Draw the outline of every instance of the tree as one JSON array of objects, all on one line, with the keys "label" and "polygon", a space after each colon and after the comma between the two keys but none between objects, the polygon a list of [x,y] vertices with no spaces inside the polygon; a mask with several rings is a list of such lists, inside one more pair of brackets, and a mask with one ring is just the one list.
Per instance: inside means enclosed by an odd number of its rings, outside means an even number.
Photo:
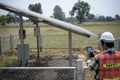
[{"label": "tree", "polygon": [[116,21],[120,21],[120,17],[117,13],[115,16],[115,19]]},{"label": "tree", "polygon": [[0,18],[0,23],[3,25],[5,25],[7,21],[8,17],[5,15],[1,15]]},{"label": "tree", "polygon": [[65,19],[65,14],[62,10],[62,8],[58,5],[56,5],[54,9],[54,11],[53,15],[55,19],[58,19],[64,21]]},{"label": "tree", "polygon": [[88,16],[90,9],[90,7],[88,3],[83,1],[78,1],[80,2],[75,3],[72,10],[70,11],[70,15],[73,16],[75,15],[76,12],[76,17],[80,23],[85,19],[85,16]]},{"label": "tree", "polygon": [[90,13],[89,12],[88,19],[93,20],[95,17],[95,15]]},{"label": "tree", "polygon": [[65,19],[66,22],[73,23],[77,22],[76,18],[74,17],[69,17]]},{"label": "tree", "polygon": [[[38,13],[41,14],[43,13],[42,10],[41,4],[39,3],[35,3],[37,4],[30,4],[28,8],[30,10]],[[30,18],[31,21],[35,23],[36,21],[35,20]]]},{"label": "tree", "polygon": [[99,16],[98,19],[98,21],[106,21],[106,18],[103,16]]},{"label": "tree", "polygon": [[19,21],[19,17],[15,14],[13,13],[9,13],[7,14],[8,18],[7,23],[15,23]]},{"label": "tree", "polygon": [[95,17],[95,15],[90,13],[89,13],[87,17],[87,21],[94,21]]},{"label": "tree", "polygon": [[111,16],[107,16],[106,19],[106,21],[113,21],[114,20]]}]

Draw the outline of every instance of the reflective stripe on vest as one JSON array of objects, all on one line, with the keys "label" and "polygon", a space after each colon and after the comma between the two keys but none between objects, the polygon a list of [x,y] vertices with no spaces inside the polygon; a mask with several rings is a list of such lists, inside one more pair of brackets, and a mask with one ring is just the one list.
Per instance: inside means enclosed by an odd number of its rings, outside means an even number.
[{"label": "reflective stripe on vest", "polygon": [[120,80],[120,52],[118,51],[116,51],[115,54],[101,53],[98,54],[99,62],[99,72],[100,80]]},{"label": "reflective stripe on vest", "polygon": [[105,78],[102,80],[120,80],[120,78],[115,78],[111,79]]},{"label": "reflective stripe on vest", "polygon": [[103,67],[106,68],[116,67],[120,67],[120,63],[114,63],[112,64],[103,64]]}]

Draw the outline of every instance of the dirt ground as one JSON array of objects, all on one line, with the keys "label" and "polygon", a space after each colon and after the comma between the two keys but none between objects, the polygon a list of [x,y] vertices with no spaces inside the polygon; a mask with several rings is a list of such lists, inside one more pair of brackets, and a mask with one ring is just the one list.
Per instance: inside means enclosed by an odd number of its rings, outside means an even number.
[{"label": "dirt ground", "polygon": [[[42,57],[42,61],[44,62],[41,62],[41,65],[38,65],[39,62],[35,64],[38,64],[36,65],[32,65],[35,66],[39,66],[43,65],[41,66],[55,67],[65,67],[69,66],[69,60],[68,55],[55,55],[51,56],[46,56]],[[73,55],[73,59],[72,62],[73,60],[72,66],[75,67],[76,67],[77,64],[76,63],[77,59],[82,59],[82,63],[83,69],[85,69],[86,76],[86,80],[94,80],[92,78],[94,77],[91,77],[91,74],[93,74],[89,69],[88,71],[85,61],[86,57],[83,55]],[[31,64],[30,66],[32,66]]]}]

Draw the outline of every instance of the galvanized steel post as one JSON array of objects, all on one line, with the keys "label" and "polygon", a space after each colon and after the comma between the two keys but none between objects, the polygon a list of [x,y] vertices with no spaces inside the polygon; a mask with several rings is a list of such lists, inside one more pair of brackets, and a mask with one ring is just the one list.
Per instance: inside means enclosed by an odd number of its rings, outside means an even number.
[{"label": "galvanized steel post", "polygon": [[118,49],[120,52],[120,38],[118,38]]},{"label": "galvanized steel post", "polygon": [[1,39],[2,39],[0,35],[0,55],[2,54],[2,40]]},{"label": "galvanized steel post", "polygon": [[10,34],[10,49],[13,49],[14,47],[14,46],[13,42],[14,44],[13,39],[14,41],[13,37],[14,38],[12,34]]},{"label": "galvanized steel post", "polygon": [[71,68],[72,64],[72,34],[70,30],[68,33],[68,39],[69,45],[68,43],[69,47],[69,65]]},{"label": "galvanized steel post", "polygon": [[98,36],[98,47],[100,51],[101,49],[101,45],[100,40],[99,40],[102,34],[103,33],[99,33]]},{"label": "galvanized steel post", "polygon": [[39,44],[40,52],[42,52],[43,44],[43,38],[40,32]]},{"label": "galvanized steel post", "polygon": [[83,76],[82,73],[83,75],[82,66],[82,59],[77,59],[77,80],[83,80]]},{"label": "galvanized steel post", "polygon": [[25,59],[24,48],[24,44],[23,31],[23,22],[22,15],[19,15],[20,21],[19,23],[20,27],[20,38],[21,48],[22,60],[20,62],[20,66],[25,67],[26,62]]},{"label": "galvanized steel post", "polygon": [[[39,47],[39,37],[41,36],[37,35],[36,35],[37,43],[37,59],[39,59],[40,55],[39,57],[40,52]],[[37,20],[36,24],[37,30],[38,29],[38,23],[38,22]],[[39,30],[38,30],[37,31],[37,34],[39,34]]]}]

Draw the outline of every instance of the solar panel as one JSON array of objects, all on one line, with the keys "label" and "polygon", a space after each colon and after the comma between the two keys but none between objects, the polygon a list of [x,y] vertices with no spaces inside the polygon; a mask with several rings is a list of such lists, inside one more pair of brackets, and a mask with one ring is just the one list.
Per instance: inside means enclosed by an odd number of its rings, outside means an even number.
[{"label": "solar panel", "polygon": [[39,14],[35,12],[27,10],[20,8],[19,8],[16,6],[3,3],[0,2],[0,8],[6,10],[17,14],[20,15],[31,18],[31,17],[34,18],[38,19],[38,21],[42,21],[41,20],[45,23],[52,25],[55,25],[55,27],[69,31],[70,31],[77,34],[81,35],[85,37],[96,36],[94,37],[98,36],[93,33],[79,26],[73,25],[73,24],[62,21],[49,17],[47,17],[41,14]]}]

